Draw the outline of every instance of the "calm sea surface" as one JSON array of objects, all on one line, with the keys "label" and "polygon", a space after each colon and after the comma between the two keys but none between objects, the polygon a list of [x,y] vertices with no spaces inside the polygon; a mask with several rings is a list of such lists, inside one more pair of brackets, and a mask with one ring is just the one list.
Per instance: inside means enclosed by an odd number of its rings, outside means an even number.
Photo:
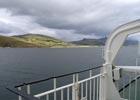
[{"label": "calm sea surface", "polygon": [[[102,54],[102,47],[94,47],[92,48],[23,48],[0,48],[0,100],[15,100],[15,95],[14,95],[5,89],[6,87],[24,82],[32,81],[34,80],[46,78],[53,76],[69,73],[74,71],[78,71],[86,69],[95,67],[102,64],[103,63]],[[114,63],[118,65],[135,65],[135,60],[138,55],[137,50],[138,52],[137,47],[123,47],[116,58]]]}]

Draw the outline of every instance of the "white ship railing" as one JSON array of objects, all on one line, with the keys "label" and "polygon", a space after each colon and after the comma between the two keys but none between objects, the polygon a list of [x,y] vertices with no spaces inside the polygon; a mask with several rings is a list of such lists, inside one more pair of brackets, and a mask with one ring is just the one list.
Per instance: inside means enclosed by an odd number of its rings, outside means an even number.
[{"label": "white ship railing", "polygon": [[[72,96],[72,100],[88,100],[86,99],[93,100],[99,100],[100,87],[99,83],[100,85],[100,77],[103,77],[105,74],[106,73],[98,74],[94,76],[91,75],[92,72],[90,70],[90,77],[82,80],[80,81],[78,81],[78,75],[79,74],[73,75],[73,83],[65,85],[65,86],[60,87],[56,88],[56,79],[54,79],[54,89],[35,95],[35,97],[39,98],[43,96],[46,96],[46,100],[50,100],[49,97],[49,96],[52,92],[54,95],[54,100],[56,100],[57,96],[56,97],[57,92],[59,92],[60,90],[61,94],[61,100],[70,100],[70,89],[72,89],[71,94],[72,94],[71,98]],[[66,92],[67,98],[64,99],[64,89],[68,90]],[[84,91],[84,87],[85,89],[85,94]],[[76,75],[76,79],[75,77]]]},{"label": "white ship railing", "polygon": [[[17,86],[15,86],[15,89],[10,87],[10,88],[7,89],[18,95],[18,100],[101,100],[103,99],[100,99],[101,94],[101,91],[103,91],[105,87],[99,87],[102,85],[100,85],[102,81],[101,79],[106,76],[106,73],[100,73],[100,71],[102,68],[102,66],[98,66],[100,67],[95,67],[95,68],[77,72],[67,74],[59,76],[49,78],[41,80],[31,82],[22,84]],[[140,100],[140,98],[138,94],[140,93],[140,90],[138,90],[140,86],[139,87],[140,79],[140,73],[138,72],[130,72],[123,70],[121,72],[121,76],[120,80],[116,81],[113,79],[116,86],[116,87],[120,93],[121,97],[125,99],[123,100]],[[35,84],[40,85],[39,83],[46,81],[45,82],[51,81],[49,80],[52,80],[53,88],[46,91],[43,91],[36,94],[32,94],[34,93],[34,89],[33,89]],[[65,85],[59,86],[57,86],[58,82],[61,82],[59,81],[57,82],[58,79],[62,77],[66,77],[68,76],[72,76],[71,78],[72,82]],[[85,74],[86,71],[87,77],[85,78],[80,79],[80,75]],[[47,85],[43,85],[42,88],[46,87],[47,90],[48,86]],[[61,80],[62,82],[62,83],[67,80]],[[111,72],[114,73],[114,72],[115,71]],[[36,92],[38,90],[37,88]],[[96,74],[94,73],[97,72]],[[37,87],[39,87],[38,85]],[[40,88],[41,90],[41,87]]]},{"label": "white ship railing", "polygon": [[[101,89],[100,87],[101,77],[103,77],[107,74],[105,73],[100,73],[100,71],[103,66],[100,66],[93,68],[77,72],[67,74],[59,76],[47,78],[47,79],[40,80],[27,83],[24,83],[20,85],[16,86],[13,86],[16,88],[8,87],[7,89],[16,94],[19,96],[18,99],[19,100],[27,99],[28,100],[38,100],[36,99],[45,100],[100,100],[100,93]],[[41,93],[33,94],[31,94],[35,91],[33,89],[34,85],[45,81],[46,82],[50,81],[51,80],[52,80],[53,88],[49,90],[40,92]],[[71,77],[72,82],[62,86],[58,86],[56,85],[60,83],[58,83],[57,80],[62,77],[66,77],[69,76],[73,76]],[[87,77],[85,78],[79,77],[82,76],[85,74],[87,74]],[[61,80],[62,83],[67,80]],[[49,87],[44,85],[43,85],[43,87]],[[69,81],[70,79],[70,78],[68,79]],[[39,90],[38,88],[37,90]]]}]

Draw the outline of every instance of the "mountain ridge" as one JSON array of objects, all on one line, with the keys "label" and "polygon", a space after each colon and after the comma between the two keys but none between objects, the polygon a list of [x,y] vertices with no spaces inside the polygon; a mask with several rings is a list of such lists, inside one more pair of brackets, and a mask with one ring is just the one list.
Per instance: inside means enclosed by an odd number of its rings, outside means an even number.
[{"label": "mountain ridge", "polygon": [[[77,41],[72,41],[71,43],[79,45],[87,45],[94,46],[92,45],[104,46],[107,39],[107,37],[103,37],[105,38],[93,39],[85,38],[81,40]],[[127,46],[128,45],[135,45],[138,43],[136,42],[138,41],[134,40],[127,39],[124,43],[123,45]]]}]

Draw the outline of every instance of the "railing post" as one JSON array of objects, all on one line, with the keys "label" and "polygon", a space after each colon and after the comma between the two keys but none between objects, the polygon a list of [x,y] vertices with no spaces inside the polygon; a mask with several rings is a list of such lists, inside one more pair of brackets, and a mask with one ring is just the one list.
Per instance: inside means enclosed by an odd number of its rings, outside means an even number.
[{"label": "railing post", "polygon": [[[99,100],[104,100],[105,98],[105,92],[106,90],[105,89],[106,83],[104,78],[106,77],[103,75],[101,76],[100,77],[100,81],[99,92],[100,90],[99,95]],[[101,68],[100,71],[100,73],[103,73],[104,69],[105,68]]]},{"label": "railing post", "polygon": [[83,83],[81,83],[81,100],[83,97]]},{"label": "railing post", "polygon": [[[19,95],[18,100],[22,100],[22,97],[20,96]],[[21,87],[17,87],[19,88],[17,89],[21,91]]]},{"label": "railing post", "polygon": [[[56,82],[56,78],[53,79],[54,86],[54,90],[56,90]],[[56,100],[56,91],[54,93],[54,100]]]},{"label": "railing post", "polygon": [[95,77],[93,80],[93,100],[96,100],[95,95]]},{"label": "railing post", "polygon": [[75,88],[76,96],[76,100],[80,100],[79,93],[79,86],[78,82],[79,78],[78,74],[76,74],[76,83]]},{"label": "railing post", "polygon": [[75,74],[73,74],[73,84],[74,84],[72,88],[72,100],[75,100]]},{"label": "railing post", "polygon": [[[92,88],[91,83],[92,85],[92,80],[90,80],[90,100],[91,100],[92,96],[91,93],[92,95]],[[90,70],[89,73],[89,77],[92,77],[92,70]]]},{"label": "railing post", "polygon": [[73,82],[74,84],[72,88],[72,100],[79,100],[80,99],[79,94],[79,89],[78,78],[78,74],[73,74]]},{"label": "railing post", "polygon": [[135,71],[135,100],[137,100],[137,73]]},{"label": "railing post", "polygon": [[62,88],[61,93],[61,100],[64,100],[64,96],[63,98],[64,92]]},{"label": "railing post", "polygon": [[68,97],[70,97],[69,94],[70,90],[69,92],[69,86],[67,89],[67,100],[71,99]]},{"label": "railing post", "polygon": [[86,80],[85,85],[85,90],[86,88],[85,92],[87,93],[85,93],[86,97],[87,100],[88,96],[88,84]]},{"label": "railing post", "polygon": [[49,94],[46,95],[46,100],[49,100]]},{"label": "railing post", "polygon": [[27,85],[27,94],[31,94],[30,85]]}]

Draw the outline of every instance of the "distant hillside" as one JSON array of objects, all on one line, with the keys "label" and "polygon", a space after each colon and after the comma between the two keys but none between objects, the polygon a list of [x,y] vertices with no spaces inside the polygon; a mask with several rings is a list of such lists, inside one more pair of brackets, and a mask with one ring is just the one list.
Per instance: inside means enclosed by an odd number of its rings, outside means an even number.
[{"label": "distant hillside", "polygon": [[[79,45],[97,45],[102,46],[100,45],[105,45],[105,43],[107,39],[107,38],[93,39],[83,38],[85,39],[83,39],[79,41],[75,41],[71,42],[71,43]],[[126,40],[124,44],[125,45],[136,45],[137,43],[137,41],[133,40]],[[118,40],[118,42],[119,42],[119,41]]]},{"label": "distant hillside", "polygon": [[81,45],[104,45],[106,40],[106,38],[96,39],[91,39],[85,38],[83,39],[78,41],[74,41],[70,43]]},{"label": "distant hillside", "polygon": [[12,37],[10,37],[0,36],[0,47],[37,47],[37,45],[30,43],[29,43],[25,41],[23,41],[19,39]]},{"label": "distant hillside", "polygon": [[23,35],[20,35],[9,37],[4,36],[0,36],[0,47],[47,47],[62,46],[73,46],[74,44],[64,42],[60,40],[49,36],[37,34],[27,34]]}]

